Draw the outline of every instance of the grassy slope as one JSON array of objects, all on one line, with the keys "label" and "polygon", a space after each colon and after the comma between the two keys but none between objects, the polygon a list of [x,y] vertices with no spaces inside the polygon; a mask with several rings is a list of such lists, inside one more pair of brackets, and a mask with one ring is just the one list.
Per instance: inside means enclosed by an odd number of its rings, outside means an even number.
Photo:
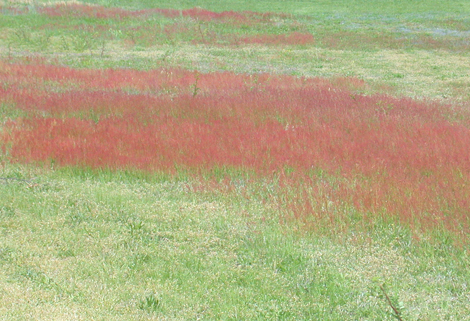
[{"label": "grassy slope", "polygon": [[[252,319],[393,320],[392,311],[379,287],[383,283],[394,306],[400,309],[405,320],[469,319],[468,270],[468,250],[451,246],[443,235],[437,244],[417,243],[402,226],[383,226],[369,233],[321,236],[299,232],[295,224],[280,225],[277,209],[266,203],[253,185],[249,194],[225,193],[198,188],[199,182],[148,179],[122,173],[100,174],[78,171],[51,171],[11,165],[3,161],[0,172],[0,285],[0,315],[7,320],[66,320],[231,319]],[[207,70],[222,69],[249,72],[260,70],[310,75],[354,75],[393,87],[402,94],[430,97],[453,97],[468,103],[468,94],[457,90],[468,85],[468,53],[426,50],[359,49],[249,47],[234,49],[182,44],[123,51],[121,45],[109,42],[105,55],[71,52],[60,61],[77,66],[126,66],[146,68],[167,64]],[[461,16],[470,11],[468,1],[438,2],[425,1],[381,2],[347,1],[335,2],[211,1],[173,1],[175,7],[202,7],[214,10],[251,10],[287,12],[316,15],[327,21],[333,16],[332,29],[340,21],[356,22],[368,12],[367,21],[380,30],[380,17],[399,14],[399,24],[425,24],[423,17],[432,12],[431,25],[451,17],[469,23]],[[97,3],[135,8],[160,6],[159,2],[107,2]],[[53,53],[54,47],[33,49],[29,44],[12,51],[19,57],[24,50]],[[2,118],[18,117],[15,111],[3,109]],[[15,17],[6,27],[16,27],[20,17]],[[222,64],[215,66],[210,61],[219,58]]]}]

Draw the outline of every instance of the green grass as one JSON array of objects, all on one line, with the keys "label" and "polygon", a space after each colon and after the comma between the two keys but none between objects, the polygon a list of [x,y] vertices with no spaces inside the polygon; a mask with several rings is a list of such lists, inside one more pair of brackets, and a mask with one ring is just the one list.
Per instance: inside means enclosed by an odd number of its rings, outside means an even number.
[{"label": "green grass", "polygon": [[335,14],[340,13],[351,14],[374,13],[386,14],[429,13],[463,13],[470,12],[470,4],[465,0],[455,1],[418,0],[410,1],[400,0],[396,1],[378,0],[354,0],[348,1],[338,0],[334,1],[322,0],[298,0],[276,1],[264,0],[258,1],[236,0],[225,0],[221,1],[209,0],[180,0],[171,2],[159,0],[153,0],[139,1],[133,0],[129,1],[119,0],[95,0],[83,2],[115,7],[142,8],[162,7],[179,9],[190,8],[197,6],[215,11],[222,11],[233,10],[237,11],[248,10],[263,12],[284,12],[296,14],[317,14],[322,13]]},{"label": "green grass", "polygon": [[[441,10],[441,2],[423,1],[405,2],[411,5],[421,6],[429,12],[413,11],[400,15],[380,2],[381,7],[365,2],[356,1],[336,3],[326,2],[315,3],[315,10],[306,15],[295,15],[249,26],[201,21],[179,17],[172,19],[156,15],[149,18],[106,19],[71,17],[49,17],[32,12],[24,15],[3,14],[0,24],[0,56],[9,60],[38,54],[51,62],[86,68],[94,67],[151,69],[163,66],[177,66],[204,71],[229,70],[239,72],[264,72],[283,73],[313,77],[318,76],[332,77],[355,76],[367,81],[372,89],[413,97],[449,100],[468,101],[469,95],[466,89],[470,84],[469,28],[470,24],[465,7],[460,9],[459,2],[446,3],[446,10]],[[304,46],[223,45],[225,40],[232,35],[282,34],[292,32],[309,32],[315,37],[315,44]],[[257,2],[253,4],[238,1],[219,3],[219,10],[237,9],[237,4],[247,10],[255,10],[254,6],[269,2]],[[210,2],[174,2],[177,8],[200,6],[215,10]],[[216,36],[216,44],[191,43],[195,38],[202,42],[201,34]],[[186,28],[170,37],[161,32],[164,28],[174,25]],[[283,2],[284,11],[297,7],[308,7],[308,3]],[[332,8],[337,6],[351,11],[331,13]],[[395,10],[409,6],[393,2]]]},{"label": "green grass", "polygon": [[[443,233],[432,242],[425,238],[419,239],[406,227],[385,223],[368,231],[352,229],[344,233],[329,232],[320,227],[316,233],[291,220],[284,220],[278,204],[272,201],[275,190],[261,181],[253,181],[245,193],[220,189],[183,175],[178,179],[167,176],[153,177],[134,173],[40,168],[9,164],[2,155],[0,170],[0,320],[186,320],[191,319],[294,320],[395,320],[394,313],[382,290],[381,285],[404,320],[470,320],[469,271],[469,248],[456,245]],[[189,43],[187,34],[157,43],[127,44],[129,27],[143,26],[146,22],[135,19],[120,21],[109,19],[49,18],[33,13],[25,15],[0,14],[0,56],[9,62],[38,56],[49,62],[83,68],[126,68],[149,69],[164,66],[175,66],[206,71],[226,70],[249,73],[268,72],[309,76],[340,77],[355,76],[368,81],[367,92],[379,91],[425,99],[437,99],[469,107],[470,57],[462,43],[468,40],[470,1],[173,1],[86,1],[85,2],[134,9],[157,7],[190,8],[197,6],[216,11],[239,10],[286,12],[295,16],[281,19],[279,28],[275,24],[256,27],[272,34],[293,30],[294,21],[321,41],[309,46],[216,46]],[[7,103],[0,103],[0,125],[24,115]],[[201,27],[219,34],[240,33],[237,28],[207,23]],[[151,22],[158,26],[182,21],[155,16]],[[427,43],[411,42],[414,38],[440,40],[436,48]],[[185,21],[193,28],[199,22]],[[442,29],[453,32],[441,36]],[[97,32],[103,25],[107,31]],[[407,39],[402,45],[397,39]]]},{"label": "green grass", "polygon": [[206,319],[392,320],[392,311],[380,290],[380,285],[385,284],[386,290],[406,320],[441,320],[451,318],[462,320],[468,317],[468,251],[443,243],[437,245],[415,242],[407,230],[399,226],[383,226],[371,233],[351,233],[328,237],[300,232],[296,224],[280,225],[277,213],[255,193],[256,185],[251,196],[235,192],[197,191],[188,187],[197,183],[190,180],[166,180],[145,178],[123,173],[114,175],[69,170],[53,171],[8,165],[2,167],[0,187],[1,244],[0,253],[2,296],[0,314],[3,319],[20,320],[27,316],[38,320],[67,319],[73,315],[86,319],[128,320],[159,319],[177,320],[201,318]]}]

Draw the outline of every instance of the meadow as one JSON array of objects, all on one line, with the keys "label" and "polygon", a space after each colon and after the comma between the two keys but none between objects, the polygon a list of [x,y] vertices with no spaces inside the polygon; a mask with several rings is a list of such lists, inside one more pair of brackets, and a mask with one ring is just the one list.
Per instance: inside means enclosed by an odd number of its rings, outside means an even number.
[{"label": "meadow", "polygon": [[215,1],[137,1],[111,1],[77,2],[0,2],[0,267],[0,316],[6,320],[179,320],[196,319],[341,320],[470,320],[469,270],[470,194],[470,56],[470,5],[462,0],[443,5],[439,2],[339,1],[333,5],[329,2],[269,1]]}]

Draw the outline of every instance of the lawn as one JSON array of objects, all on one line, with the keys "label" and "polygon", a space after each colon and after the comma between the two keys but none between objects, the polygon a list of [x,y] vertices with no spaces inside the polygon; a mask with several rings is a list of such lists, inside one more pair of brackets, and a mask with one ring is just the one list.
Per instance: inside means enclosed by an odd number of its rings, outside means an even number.
[{"label": "lawn", "polygon": [[254,1],[158,1],[30,2],[0,1],[0,317],[6,320],[185,320],[189,319],[348,320],[470,320],[469,263],[470,201],[470,54],[470,6],[466,1],[440,2],[429,1],[394,1]]}]

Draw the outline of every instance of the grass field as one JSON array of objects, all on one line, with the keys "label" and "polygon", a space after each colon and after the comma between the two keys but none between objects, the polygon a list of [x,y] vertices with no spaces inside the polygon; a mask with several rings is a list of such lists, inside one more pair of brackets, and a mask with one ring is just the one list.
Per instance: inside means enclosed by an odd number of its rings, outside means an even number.
[{"label": "grass field", "polygon": [[0,1],[0,301],[1,320],[369,320],[470,320],[469,258],[470,206],[470,22],[468,1],[186,1],[100,1],[72,2]]}]

